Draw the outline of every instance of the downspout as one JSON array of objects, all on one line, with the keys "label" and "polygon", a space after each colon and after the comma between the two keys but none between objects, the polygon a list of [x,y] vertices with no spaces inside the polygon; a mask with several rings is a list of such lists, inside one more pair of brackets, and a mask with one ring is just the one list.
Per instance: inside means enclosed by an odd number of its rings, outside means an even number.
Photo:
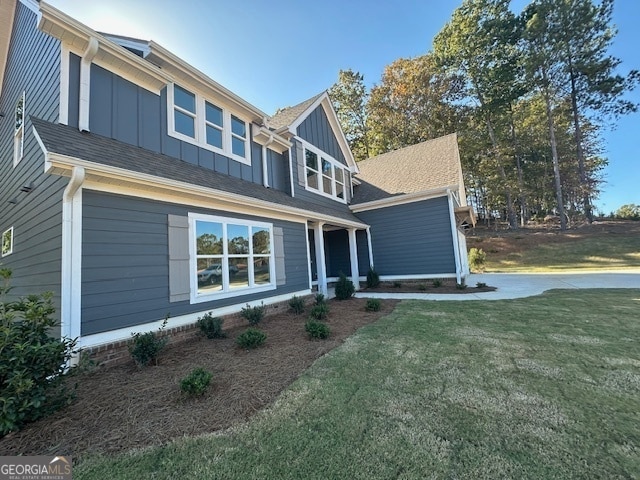
[{"label": "downspout", "polygon": [[458,233],[455,218],[454,208],[453,201],[453,193],[451,189],[447,189],[448,204],[450,217],[450,222],[452,235],[452,239],[456,269],[456,280],[459,285],[462,281],[462,269],[459,248]]},{"label": "downspout", "polygon": [[262,147],[262,169],[263,183],[264,187],[269,188],[268,176],[267,165],[267,148],[274,140],[273,134],[271,134],[269,139]]},{"label": "downspout", "polygon": [[80,337],[81,307],[81,263],[82,241],[82,186],[85,180],[85,168],[77,166],[73,168],[71,178],[63,194],[62,227],[61,293],[61,336],[66,338],[75,339]]},{"label": "downspout", "polygon": [[98,40],[94,37],[91,37],[84,53],[81,59],[80,70],[79,101],[79,112],[78,129],[81,131],[89,131],[89,115],[90,93],[90,78],[91,64],[99,48]]},{"label": "downspout", "polygon": [[294,183],[293,174],[293,164],[292,153],[292,149],[291,145],[288,149],[289,165],[290,181],[290,185],[291,197],[295,197]]}]

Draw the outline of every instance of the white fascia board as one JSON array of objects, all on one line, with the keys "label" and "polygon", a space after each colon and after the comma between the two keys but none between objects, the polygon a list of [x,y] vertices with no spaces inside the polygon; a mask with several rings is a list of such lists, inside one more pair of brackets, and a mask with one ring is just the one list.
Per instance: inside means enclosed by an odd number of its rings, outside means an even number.
[{"label": "white fascia board", "polygon": [[229,107],[233,110],[239,111],[250,117],[253,122],[260,122],[269,115],[267,114],[218,83],[196,68],[190,65],[157,43],[152,40],[149,43],[150,50],[149,57],[155,57],[163,62],[162,68],[166,70],[174,71],[174,78],[186,81],[185,87],[190,86],[195,86],[203,95],[213,98],[221,98],[229,102]]},{"label": "white fascia board", "polygon": [[38,25],[40,30],[66,44],[73,53],[80,55],[84,52],[91,38],[96,37],[99,42],[99,48],[93,63],[103,66],[126,79],[151,91],[158,94],[165,85],[173,80],[171,76],[156,66],[131,52],[102,35],[55,8],[45,2],[40,2],[40,8],[41,18]]},{"label": "white fascia board", "polygon": [[75,166],[81,166],[85,168],[88,180],[100,181],[102,179],[108,179],[116,184],[134,184],[144,186],[147,194],[149,190],[160,189],[168,190],[177,195],[206,198],[209,205],[212,199],[220,200],[245,207],[252,207],[279,215],[285,214],[290,217],[294,217],[301,221],[310,219],[319,220],[336,225],[347,227],[366,228],[366,224],[359,222],[355,222],[298,208],[276,204],[251,197],[240,195],[166,178],[101,164],[74,157],[50,152],[46,154],[45,163],[47,171],[58,174]]},{"label": "white fascia board", "polygon": [[322,105],[331,126],[334,134],[340,146],[350,171],[354,173],[359,173],[359,169],[351,151],[334,109],[327,91],[325,91],[308,107],[297,117],[297,119],[288,126],[289,133],[293,135],[297,135],[297,128],[318,106]]},{"label": "white fascia board", "polygon": [[274,132],[263,126],[258,126],[254,124],[252,140],[261,145],[267,145],[267,147],[281,154],[288,150],[293,145],[290,141]]},{"label": "white fascia board", "polygon": [[458,186],[448,186],[440,188],[427,190],[424,191],[401,195],[359,204],[351,205],[350,206],[351,211],[355,213],[365,211],[388,207],[410,203],[414,203],[420,201],[447,195],[448,190],[456,188]]}]

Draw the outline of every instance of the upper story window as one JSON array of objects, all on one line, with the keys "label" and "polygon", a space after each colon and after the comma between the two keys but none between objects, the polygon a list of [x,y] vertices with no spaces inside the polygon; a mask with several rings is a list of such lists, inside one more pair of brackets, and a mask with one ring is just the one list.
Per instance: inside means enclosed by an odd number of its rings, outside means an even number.
[{"label": "upper story window", "polygon": [[14,167],[19,163],[23,156],[24,138],[25,101],[25,92],[23,92],[16,103],[14,118],[15,123],[14,140],[14,150],[13,163]]},{"label": "upper story window", "polygon": [[170,135],[224,155],[240,162],[250,165],[250,153],[248,131],[248,122],[234,115],[229,111],[176,84],[168,86],[168,102],[169,106],[168,129]]},{"label": "upper story window", "polygon": [[1,256],[3,257],[8,255],[13,252],[13,227],[11,227],[4,231],[2,235]]},{"label": "upper story window", "polygon": [[345,179],[347,175],[345,171],[345,166],[323,152],[308,145],[304,145],[306,187],[308,189],[346,203],[345,192]]}]

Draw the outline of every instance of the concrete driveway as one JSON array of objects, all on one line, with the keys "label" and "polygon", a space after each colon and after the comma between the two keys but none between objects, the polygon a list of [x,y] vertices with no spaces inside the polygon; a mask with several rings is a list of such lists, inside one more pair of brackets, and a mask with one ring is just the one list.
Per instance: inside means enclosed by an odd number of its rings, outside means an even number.
[{"label": "concrete driveway", "polygon": [[500,273],[472,274],[468,276],[466,282],[472,291],[477,282],[484,282],[489,286],[493,286],[498,289],[492,292],[455,294],[390,293],[356,292],[356,297],[369,298],[421,299],[428,300],[495,300],[521,298],[540,294],[547,290],[554,289],[614,288],[633,288],[640,289],[640,270],[631,272],[581,273],[554,273],[534,274]]}]

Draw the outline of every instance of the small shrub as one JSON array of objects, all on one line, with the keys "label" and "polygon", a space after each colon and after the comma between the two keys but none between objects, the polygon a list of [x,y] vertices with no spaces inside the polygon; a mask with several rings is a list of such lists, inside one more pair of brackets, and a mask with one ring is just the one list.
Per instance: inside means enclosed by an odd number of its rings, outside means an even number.
[{"label": "small shrub", "polygon": [[463,290],[467,288],[467,286],[464,280],[462,280],[461,283],[456,283],[456,289],[461,290]]},{"label": "small shrub", "polygon": [[484,282],[477,282],[476,285],[477,288],[483,288],[487,287],[487,284]]},{"label": "small shrub", "polygon": [[288,303],[291,311],[292,311],[296,314],[301,314],[304,312],[305,308],[305,302],[303,298],[294,295],[289,301]]},{"label": "small shrub", "polygon": [[329,311],[329,306],[325,303],[320,303],[322,304],[317,304],[313,306],[310,312],[310,318],[317,320],[323,320],[327,318]]},{"label": "small shrub", "polygon": [[266,308],[263,303],[259,306],[250,307],[248,303],[247,306],[242,308],[241,312],[241,316],[245,319],[252,325],[256,325],[261,322],[264,317],[266,310]]},{"label": "small shrub", "polygon": [[149,365],[153,360],[157,365],[157,358],[159,354],[168,342],[168,338],[162,334],[163,329],[165,328],[168,320],[168,315],[159,329],[157,333],[152,331],[144,333],[138,333],[132,334],[133,342],[129,347],[129,351],[137,366],[144,366]]},{"label": "small shrub", "polygon": [[434,279],[432,282],[432,284],[434,288],[438,288],[442,286],[443,284],[442,280],[440,279]]},{"label": "small shrub", "polygon": [[367,274],[366,280],[367,288],[375,288],[379,286],[380,282],[379,276],[377,272],[374,270],[373,266],[371,266]]},{"label": "small shrub", "polygon": [[318,305],[326,303],[326,301],[325,296],[321,293],[317,293],[315,296],[315,304]]},{"label": "small shrub", "polygon": [[258,347],[262,345],[265,341],[267,337],[265,333],[260,330],[253,328],[249,328],[238,336],[236,339],[236,344],[243,348],[248,349],[253,349]]},{"label": "small shrub", "polygon": [[221,317],[215,317],[209,312],[200,317],[197,322],[197,326],[201,331],[208,339],[221,338],[227,337],[225,333],[224,333],[222,328],[224,321]]},{"label": "small shrub", "polygon": [[418,286],[418,290],[422,291],[426,291],[427,289],[426,285],[424,284],[419,284]]},{"label": "small shrub", "polygon": [[393,285],[394,288],[400,288],[402,287],[402,283],[398,281],[394,281],[392,285]]},{"label": "small shrub", "polygon": [[210,383],[212,377],[212,373],[200,367],[191,371],[189,375],[182,380],[180,385],[182,392],[190,396],[198,396],[203,395]]},{"label": "small shrub", "polygon": [[468,259],[470,268],[474,271],[484,271],[485,264],[486,258],[486,253],[481,249],[473,247],[469,251]]},{"label": "small shrub", "polygon": [[65,387],[64,374],[68,362],[72,357],[75,340],[65,339],[61,340],[49,335],[50,330],[58,324],[52,317],[55,311],[51,293],[32,295],[15,302],[6,302],[3,295],[10,291],[9,282],[11,274],[10,269],[0,269],[0,276],[4,283],[0,287],[0,399],[0,437],[19,429],[26,424],[47,416],[73,400],[73,391]]},{"label": "small shrub", "polygon": [[339,278],[335,286],[335,295],[338,300],[345,300],[353,296],[355,292],[355,287],[352,281],[348,279],[344,273],[340,272]]},{"label": "small shrub", "polygon": [[305,323],[305,329],[308,334],[310,338],[321,339],[326,339],[330,334],[330,329],[327,325],[323,323],[318,321],[311,320]]},{"label": "small shrub", "polygon": [[381,307],[381,303],[380,299],[372,298],[371,298],[367,300],[365,308],[368,311],[379,311]]}]

